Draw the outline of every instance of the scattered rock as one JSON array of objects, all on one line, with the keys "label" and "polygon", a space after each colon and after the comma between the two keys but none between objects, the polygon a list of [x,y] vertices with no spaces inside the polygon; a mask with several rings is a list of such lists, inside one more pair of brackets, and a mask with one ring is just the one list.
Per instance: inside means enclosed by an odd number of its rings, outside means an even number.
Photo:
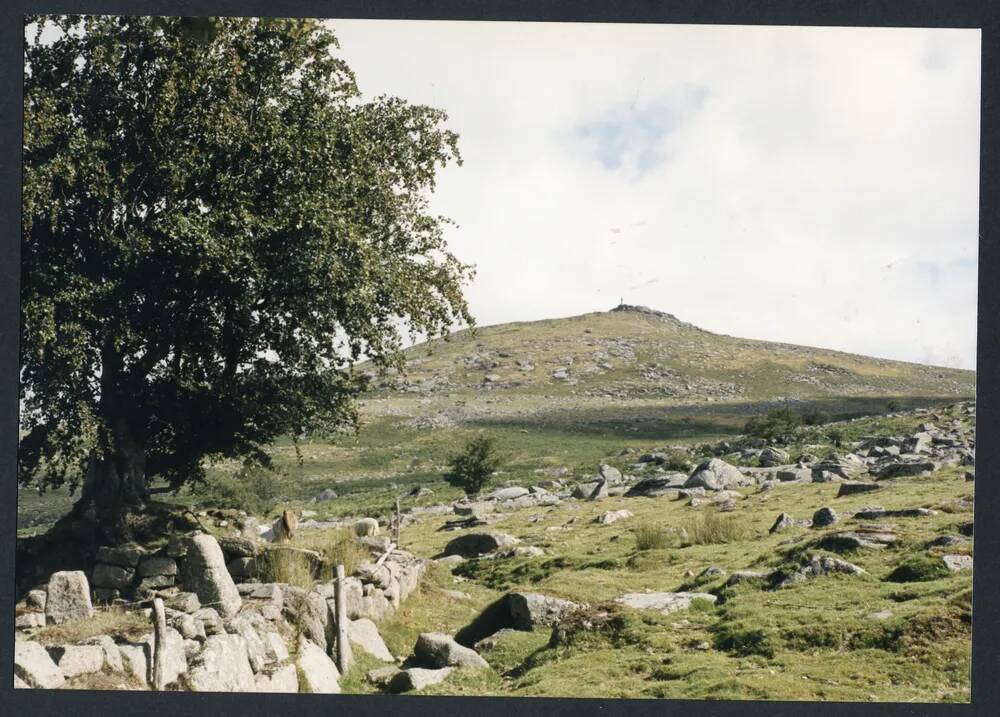
[{"label": "scattered rock", "polygon": [[397,693],[417,691],[431,685],[441,683],[450,675],[454,668],[450,667],[436,669],[414,668],[403,670],[397,670],[390,679],[387,686],[390,692]]},{"label": "scattered rock", "polygon": [[381,660],[388,662],[394,662],[395,658],[388,649],[380,635],[374,622],[366,618],[361,618],[356,620],[351,620],[347,625],[347,631],[350,642],[356,645],[369,654]]},{"label": "scattered rock", "polygon": [[550,596],[533,593],[514,592],[507,595],[507,603],[511,618],[512,625],[515,629],[529,631],[541,626],[551,626],[573,611],[581,607],[578,603]]},{"label": "scattered rock", "polygon": [[14,649],[14,675],[29,686],[34,688],[53,689],[61,687],[65,680],[63,673],[44,648],[38,642],[15,640]]},{"label": "scattered rock", "polygon": [[856,481],[847,481],[840,483],[836,497],[851,495],[878,490],[882,487],[876,483]]},{"label": "scattered rock", "polygon": [[839,516],[832,508],[824,507],[819,509],[813,514],[812,523],[814,527],[823,527],[834,524],[839,521]]},{"label": "scattered rock", "polygon": [[338,694],[342,691],[339,682],[340,674],[333,660],[319,646],[302,637],[299,642],[298,654],[296,662],[300,677],[300,691],[311,693]]},{"label": "scattered rock", "polygon": [[445,556],[452,555],[459,555],[463,557],[474,557],[493,552],[501,548],[512,546],[520,542],[517,538],[504,533],[493,531],[470,533],[459,536],[448,542],[443,551]]},{"label": "scattered rock", "polygon": [[612,511],[608,511],[600,515],[595,522],[605,525],[608,525],[620,520],[632,517],[634,514],[630,511],[623,509],[622,510]]},{"label": "scattered rock", "polygon": [[187,688],[192,691],[203,692],[238,692],[253,691],[256,684],[248,653],[246,641],[241,635],[220,634],[209,637],[200,653],[195,656],[184,678]]},{"label": "scattered rock", "polygon": [[753,479],[745,475],[737,468],[718,458],[712,458],[698,465],[683,486],[685,488],[702,488],[715,491],[736,487],[745,487],[753,484]]},{"label": "scattered rock", "polygon": [[973,559],[971,555],[956,554],[954,555],[943,555],[942,560],[950,572],[956,572],[973,569]]},{"label": "scattered rock", "polygon": [[414,659],[421,663],[434,668],[451,667],[476,668],[489,668],[488,663],[472,649],[459,644],[450,636],[443,633],[422,633],[418,638],[414,648]]},{"label": "scattered rock", "polygon": [[88,619],[93,616],[94,612],[90,594],[90,588],[85,574],[81,571],[61,571],[52,574],[48,582],[45,612],[47,622],[59,624],[71,621]]},{"label": "scattered rock", "polygon": [[696,599],[705,600],[713,604],[718,600],[716,596],[708,593],[690,592],[650,592],[646,593],[627,593],[614,600],[631,608],[657,611],[663,614],[690,607],[691,602]]},{"label": "scattered rock", "polygon": [[187,540],[187,552],[184,562],[183,583],[186,588],[197,595],[201,604],[213,608],[226,617],[234,615],[243,604],[232,577],[227,569],[222,550],[214,537],[207,534],[196,534]]}]

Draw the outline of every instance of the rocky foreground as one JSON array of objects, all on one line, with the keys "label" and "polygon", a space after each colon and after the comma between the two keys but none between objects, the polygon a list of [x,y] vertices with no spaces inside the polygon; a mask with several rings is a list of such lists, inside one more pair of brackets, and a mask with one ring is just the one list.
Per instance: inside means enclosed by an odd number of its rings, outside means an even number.
[{"label": "rocky foreground", "polygon": [[[473,498],[409,508],[402,516],[414,552],[402,551],[377,534],[381,527],[369,517],[299,523],[301,531],[350,530],[367,556],[344,582],[346,634],[355,655],[364,654],[364,681],[372,691],[446,690],[455,673],[497,670],[491,652],[515,634],[545,633],[542,650],[573,650],[580,632],[601,633],[620,623],[620,611],[657,616],[690,615],[669,623],[668,632],[682,634],[701,620],[716,642],[693,638],[681,644],[695,654],[769,654],[770,646],[741,646],[727,636],[729,613],[754,594],[798,594],[807,586],[828,583],[860,605],[873,601],[880,585],[969,573],[972,568],[972,495],[943,504],[935,499],[900,505],[897,494],[916,495],[914,485],[930,497],[934,481],[957,480],[971,488],[975,479],[975,404],[968,401],[939,409],[920,409],[905,416],[916,430],[857,435],[836,448],[818,443],[781,444],[746,437],[707,446],[670,446],[616,456],[592,475],[574,479],[560,469],[542,469],[534,485],[505,485]],[[289,546],[262,544],[252,518],[218,515],[213,528],[225,527],[230,534],[216,537],[203,531],[176,537],[160,548],[110,547],[102,549],[91,572],[55,573],[17,607],[16,687],[91,687],[147,690],[154,682],[150,601],[158,597],[166,602],[166,688],[199,691],[339,692],[345,679],[339,661],[335,582],[322,580],[303,585],[260,581],[259,563],[270,550],[312,552]],[[643,548],[637,514],[649,514],[649,506],[681,506],[693,516],[726,520],[759,511],[776,502],[786,507],[771,514],[764,536],[783,536],[772,559],[751,559],[747,550],[718,551],[712,564],[684,572],[682,584],[643,580]],[[500,586],[472,619],[446,633],[430,623],[410,626],[419,633],[405,654],[393,654],[379,633],[426,578],[431,565],[450,582]],[[614,545],[635,536],[636,547],[624,565],[611,559],[575,565],[559,546],[584,534],[604,535],[599,542]],[[573,569],[627,569],[613,595],[604,585],[590,598],[558,586],[551,595],[545,585],[574,585]],[[59,631],[111,614],[128,627],[110,621],[107,633],[59,641]],[[686,522],[671,519],[655,526],[681,550],[702,540]],[[894,610],[874,610],[863,619],[886,626],[877,644],[903,639]],[[771,498],[810,491],[827,496],[825,505]],[[501,589],[536,570],[541,589]],[[469,594],[449,588],[438,594],[443,603],[469,601]],[[920,594],[889,591],[887,596],[917,606]],[[785,632],[815,635],[817,624]],[[936,612],[928,619],[941,630]],[[848,431],[853,421],[833,426]],[[559,584],[560,569],[571,577]],[[751,623],[744,634],[761,632]],[[600,545],[585,552],[599,556]]]}]

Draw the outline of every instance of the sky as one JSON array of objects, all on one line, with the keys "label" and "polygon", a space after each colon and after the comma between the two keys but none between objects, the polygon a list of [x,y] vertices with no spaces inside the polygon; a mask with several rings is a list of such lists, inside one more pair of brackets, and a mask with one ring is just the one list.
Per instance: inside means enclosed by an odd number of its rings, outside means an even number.
[{"label": "sky", "polygon": [[713,332],[960,368],[975,369],[980,107],[980,35],[979,30],[330,20],[365,96],[387,94],[446,110],[449,128],[459,133],[464,166],[443,169],[430,208],[458,222],[447,234],[452,252],[478,269],[465,294],[479,326],[611,310],[621,300],[662,310]]}]

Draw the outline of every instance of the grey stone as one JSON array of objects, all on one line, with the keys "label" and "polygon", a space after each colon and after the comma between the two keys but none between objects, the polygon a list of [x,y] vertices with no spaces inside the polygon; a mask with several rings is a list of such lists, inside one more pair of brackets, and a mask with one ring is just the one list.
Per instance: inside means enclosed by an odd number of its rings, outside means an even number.
[{"label": "grey stone", "polygon": [[533,630],[537,627],[553,625],[570,613],[579,608],[579,604],[568,600],[534,593],[513,592],[508,594],[507,601],[513,627],[519,630]]},{"label": "grey stone", "polygon": [[623,519],[633,517],[634,514],[630,511],[623,509],[622,510],[612,511],[608,511],[598,516],[595,522],[604,525],[608,525]]},{"label": "grey stone", "polygon": [[138,547],[119,547],[101,546],[97,552],[95,562],[108,564],[133,569],[135,569],[141,557],[145,555],[145,551]]},{"label": "grey stone", "polygon": [[189,592],[180,592],[164,600],[164,605],[169,608],[190,614],[195,612],[201,608],[201,604],[196,594]]},{"label": "grey stone", "polygon": [[715,491],[736,487],[753,485],[753,479],[745,475],[734,466],[718,458],[712,458],[698,465],[684,484],[683,488],[702,488]]},{"label": "grey stone", "polygon": [[794,527],[795,523],[794,519],[786,513],[780,513],[769,530],[769,533],[779,532],[791,527]]},{"label": "grey stone", "polygon": [[339,682],[340,674],[335,664],[325,651],[309,640],[302,638],[299,642],[298,653],[296,662],[300,677],[300,691],[309,693],[338,694],[342,691]]},{"label": "grey stone", "polygon": [[646,593],[626,593],[614,601],[635,609],[653,610],[665,614],[690,607],[691,602],[696,599],[705,600],[713,604],[718,600],[716,596],[708,593],[690,592],[650,592]]},{"label": "grey stone", "polygon": [[233,616],[242,605],[242,601],[231,576],[227,570],[222,550],[215,538],[207,534],[199,534],[187,539],[187,551],[183,567],[183,585],[190,591],[196,593],[202,605],[214,608],[223,616]]},{"label": "grey stone", "polygon": [[197,692],[253,692],[256,684],[249,658],[245,639],[238,635],[221,634],[208,637],[200,653],[193,659],[185,677],[186,689]]},{"label": "grey stone", "polygon": [[84,644],[97,646],[101,649],[103,656],[103,667],[112,672],[120,673],[124,672],[125,668],[119,648],[113,639],[107,635],[101,635],[84,641]]},{"label": "grey stone", "polygon": [[852,495],[879,490],[882,487],[877,483],[854,481],[846,481],[839,484],[837,497]]},{"label": "grey stone", "polygon": [[625,495],[629,497],[652,497],[676,495],[677,491],[682,488],[689,478],[683,473],[669,473],[661,476],[652,476],[641,480],[629,488]]},{"label": "grey stone", "polygon": [[350,642],[356,645],[369,654],[381,660],[388,662],[394,662],[395,658],[389,651],[381,637],[374,622],[366,618],[349,621],[347,631]]},{"label": "grey stone", "polygon": [[261,693],[297,693],[299,689],[298,678],[295,665],[287,664],[279,666],[270,672],[266,672],[255,675],[255,682],[254,691]]},{"label": "grey stone", "polygon": [[955,555],[946,555],[942,556],[942,560],[950,572],[956,572],[973,569],[973,558],[969,555],[957,554]]},{"label": "grey stone", "polygon": [[472,649],[458,644],[451,636],[441,633],[423,633],[418,636],[414,649],[414,659],[421,663],[434,668],[450,667],[489,668],[488,663]]},{"label": "grey stone", "polygon": [[64,675],[41,644],[30,641],[15,640],[14,649],[14,675],[29,686],[35,688],[54,689],[62,686],[65,680]]},{"label": "grey stone", "polygon": [[485,531],[487,532],[469,533],[453,538],[444,548],[444,555],[460,555],[464,557],[472,557],[493,552],[499,549],[517,544],[519,540],[509,535],[494,531]]},{"label": "grey stone", "polygon": [[134,569],[124,567],[107,563],[100,563],[95,566],[92,576],[92,582],[94,586],[98,588],[121,589],[130,586],[135,576]]},{"label": "grey stone", "polygon": [[812,523],[814,527],[823,527],[834,524],[839,521],[839,516],[832,508],[824,507],[819,509],[813,514]]},{"label": "grey stone", "polygon": [[49,580],[47,589],[46,612],[47,622],[58,624],[71,621],[87,619],[93,616],[94,612],[91,600],[89,584],[85,575],[82,571],[60,571],[52,574]]},{"label": "grey stone", "polygon": [[47,594],[44,589],[34,589],[27,592],[25,599],[25,603],[28,608],[44,612],[45,608]]},{"label": "grey stone", "polygon": [[450,667],[445,667],[437,669],[411,668],[397,671],[388,683],[388,690],[394,693],[398,693],[421,690],[428,686],[442,682],[450,675],[454,668]]},{"label": "grey stone", "polygon": [[143,559],[139,562],[138,569],[138,575],[141,577],[166,576],[175,576],[178,572],[177,562],[173,558],[164,556],[151,556]]},{"label": "grey stone", "polygon": [[105,660],[104,650],[100,646],[94,645],[68,645],[48,648],[49,654],[56,663],[63,674],[67,679],[87,674],[98,672],[103,668]]}]

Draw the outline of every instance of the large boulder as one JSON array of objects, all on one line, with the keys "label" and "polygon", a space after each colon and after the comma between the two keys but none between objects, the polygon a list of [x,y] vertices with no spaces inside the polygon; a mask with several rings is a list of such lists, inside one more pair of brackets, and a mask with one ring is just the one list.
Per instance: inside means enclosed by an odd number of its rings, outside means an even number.
[{"label": "large boulder", "polygon": [[518,539],[510,535],[494,531],[483,531],[485,532],[470,533],[453,538],[444,548],[443,555],[459,555],[463,557],[474,557],[493,552],[501,548],[512,546],[518,543]]},{"label": "large boulder", "polygon": [[647,593],[628,593],[616,598],[616,602],[635,609],[652,610],[665,614],[690,607],[693,600],[698,599],[707,601],[714,604],[718,600],[716,596],[708,593],[688,592],[651,592]]},{"label": "large boulder", "polygon": [[572,493],[572,497],[584,500],[600,500],[606,498],[608,495],[607,481],[599,480],[577,484]]},{"label": "large boulder", "polygon": [[435,668],[450,667],[489,668],[488,663],[472,649],[458,644],[451,636],[441,633],[424,633],[419,635],[414,648],[414,658],[420,663]]},{"label": "large boulder", "polygon": [[105,660],[104,650],[99,645],[67,645],[49,648],[48,652],[66,678],[71,678],[101,671],[104,666]]},{"label": "large boulder", "polygon": [[630,511],[625,509],[614,511],[607,511],[598,517],[595,522],[604,525],[608,525],[623,519],[632,518],[634,514]]},{"label": "large boulder", "polygon": [[366,618],[355,619],[347,623],[347,632],[349,641],[374,657],[387,662],[395,662],[395,658],[386,646],[374,622]]},{"label": "large boulder", "polygon": [[712,458],[697,466],[691,475],[684,484],[684,488],[700,488],[717,491],[737,487],[745,487],[753,484],[753,479],[745,475],[736,467],[718,458]]},{"label": "large boulder", "polygon": [[36,642],[15,640],[14,649],[14,676],[19,678],[30,687],[48,689],[52,689],[60,687],[64,684],[65,678],[62,672],[42,645]]},{"label": "large boulder", "polygon": [[296,663],[300,679],[300,692],[331,694],[338,694],[342,691],[339,682],[340,674],[335,664],[325,651],[309,640],[300,638]]},{"label": "large boulder", "polygon": [[773,447],[765,447],[759,455],[760,465],[766,467],[773,467],[788,464],[790,457],[787,451]]},{"label": "large boulder", "polygon": [[554,597],[533,593],[512,592],[507,597],[512,624],[515,629],[529,631],[542,626],[550,626],[556,623],[567,615],[580,607],[578,603]]},{"label": "large boulder", "polygon": [[679,489],[683,488],[689,477],[682,473],[668,473],[663,475],[644,478],[632,486],[624,495],[631,497],[639,496],[646,497],[656,497],[666,495],[675,495]]},{"label": "large boulder", "polygon": [[241,635],[220,634],[209,637],[200,653],[194,657],[185,677],[186,686],[190,691],[207,692],[249,692],[255,689],[254,675],[249,659],[246,641]]},{"label": "large boulder", "polygon": [[296,586],[281,584],[281,590],[284,597],[282,610],[292,623],[298,625],[303,635],[324,650],[327,649],[331,635],[330,608],[326,600],[318,592],[305,590]]},{"label": "large boulder", "polygon": [[125,588],[131,585],[135,576],[135,571],[134,569],[107,563],[100,563],[96,565],[92,574],[92,583],[96,588],[117,589]]},{"label": "large boulder", "polygon": [[531,492],[526,488],[518,486],[513,486],[499,489],[492,492],[483,498],[500,501],[517,499],[527,495]]},{"label": "large boulder", "polygon": [[287,664],[278,667],[269,672],[263,672],[255,675],[255,684],[254,691],[262,693],[297,693],[299,690],[298,677],[295,665]]},{"label": "large boulder", "polygon": [[831,525],[839,521],[839,515],[831,508],[827,507],[823,507],[814,512],[812,519],[812,523],[813,527],[823,527]]},{"label": "large boulder", "polygon": [[76,620],[83,620],[92,617],[94,612],[90,594],[90,588],[85,574],[81,571],[61,571],[52,574],[48,583],[45,613],[48,622],[58,624]]},{"label": "large boulder", "polygon": [[388,691],[395,693],[417,691],[431,685],[441,683],[450,675],[454,668],[450,667],[446,667],[438,669],[411,668],[394,672],[388,682]]},{"label": "large boulder", "polygon": [[215,538],[207,534],[196,534],[187,540],[187,549],[183,564],[182,578],[185,588],[197,595],[202,605],[212,607],[224,617],[232,616],[241,608],[242,601],[232,577],[227,569],[223,552]]}]

